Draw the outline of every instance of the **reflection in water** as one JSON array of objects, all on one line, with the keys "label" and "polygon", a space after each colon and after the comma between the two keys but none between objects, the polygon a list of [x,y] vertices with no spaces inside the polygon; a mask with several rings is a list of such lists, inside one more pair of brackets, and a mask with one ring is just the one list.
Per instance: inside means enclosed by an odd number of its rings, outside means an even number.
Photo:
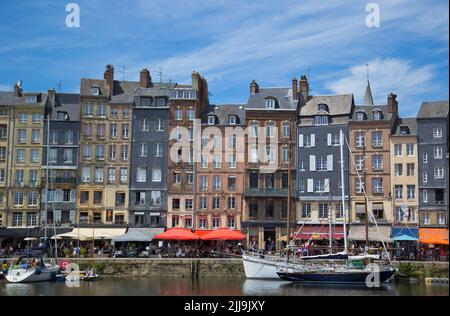
[{"label": "reflection in water", "polygon": [[33,296],[48,295],[57,296],[102,295],[106,296],[123,295],[174,296],[194,296],[198,295],[211,296],[252,296],[275,295],[298,296],[322,296],[341,295],[350,296],[373,295],[379,296],[414,295],[448,295],[449,288],[448,284],[436,285],[428,285],[421,282],[413,283],[400,282],[385,284],[378,288],[368,288],[363,285],[313,284],[271,280],[247,280],[236,278],[202,278],[198,279],[184,278],[109,278],[105,277],[94,282],[80,282],[80,287],[67,287],[64,282],[48,282],[25,284],[10,284],[4,280],[0,280],[0,296],[8,295],[21,296]]}]

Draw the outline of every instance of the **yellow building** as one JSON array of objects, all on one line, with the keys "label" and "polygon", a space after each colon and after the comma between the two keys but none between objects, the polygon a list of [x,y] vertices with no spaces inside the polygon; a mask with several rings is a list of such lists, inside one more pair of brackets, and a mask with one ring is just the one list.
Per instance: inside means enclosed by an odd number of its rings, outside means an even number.
[{"label": "yellow building", "polygon": [[11,124],[10,119],[11,108],[10,104],[13,97],[13,92],[0,92],[0,227],[6,226],[7,210],[8,182],[9,174],[8,170],[10,165],[10,161],[9,148],[10,142],[8,142],[9,137],[10,133]]},{"label": "yellow building", "polygon": [[399,120],[399,122],[390,138],[391,176],[392,200],[394,220],[394,225],[411,226],[417,227],[418,221],[418,206],[419,202],[418,185],[418,153],[417,130],[416,118],[407,118]]}]

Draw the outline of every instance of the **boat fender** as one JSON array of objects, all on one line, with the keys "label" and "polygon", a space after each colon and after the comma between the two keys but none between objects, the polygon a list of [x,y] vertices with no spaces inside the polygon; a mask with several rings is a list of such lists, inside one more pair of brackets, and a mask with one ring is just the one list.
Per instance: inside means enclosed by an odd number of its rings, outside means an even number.
[{"label": "boat fender", "polygon": [[36,270],[36,275],[40,275],[41,273],[41,271],[38,267]]}]

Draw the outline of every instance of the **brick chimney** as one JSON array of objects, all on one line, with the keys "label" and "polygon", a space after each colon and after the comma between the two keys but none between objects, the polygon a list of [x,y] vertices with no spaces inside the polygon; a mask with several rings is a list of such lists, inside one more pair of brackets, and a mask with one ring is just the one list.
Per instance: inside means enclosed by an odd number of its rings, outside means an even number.
[{"label": "brick chimney", "polygon": [[397,95],[396,95],[391,92],[388,96],[387,101],[388,109],[388,113],[393,113],[397,114],[398,112],[398,103],[396,99]]},{"label": "brick chimney", "polygon": [[109,95],[111,96],[113,95],[114,87],[114,66],[110,64],[106,66],[106,69],[104,73],[104,78],[106,81],[107,86],[109,90]]},{"label": "brick chimney", "polygon": [[142,88],[148,88],[152,86],[151,78],[150,73],[148,69],[144,69],[140,71],[140,82],[139,87]]},{"label": "brick chimney", "polygon": [[308,101],[309,90],[309,86],[306,75],[302,75],[300,81],[300,91],[302,98],[305,103]]},{"label": "brick chimney", "polygon": [[292,82],[292,96],[293,100],[298,100],[298,82],[297,78],[293,77]]},{"label": "brick chimney", "polygon": [[201,78],[199,73],[195,71],[193,71],[191,76],[192,80],[192,89],[195,90],[199,90],[200,88],[201,82]]},{"label": "brick chimney", "polygon": [[252,80],[250,84],[250,94],[253,95],[254,95],[259,92],[259,87],[255,80]]}]

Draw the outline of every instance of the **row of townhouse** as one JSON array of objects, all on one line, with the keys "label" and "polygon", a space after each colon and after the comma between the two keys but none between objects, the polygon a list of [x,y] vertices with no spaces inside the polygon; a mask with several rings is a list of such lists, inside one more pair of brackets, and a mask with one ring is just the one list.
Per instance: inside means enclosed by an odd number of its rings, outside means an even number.
[{"label": "row of townhouse", "polygon": [[[20,83],[16,84],[14,92],[0,92],[0,225],[8,227],[30,227],[48,223],[66,226],[95,224],[142,227],[186,227],[203,230],[225,227],[243,230],[249,241],[255,241],[261,248],[268,238],[279,242],[286,233],[286,221],[289,214],[291,228],[302,224],[307,234],[331,223],[336,237],[342,236],[344,210],[351,224],[350,235],[354,240],[364,240],[366,235],[374,237],[373,214],[385,239],[390,241],[392,226],[448,227],[448,101],[424,102],[415,118],[400,118],[396,95],[389,93],[386,104],[374,104],[368,81],[363,105],[356,105],[352,94],[332,95],[310,95],[307,77],[293,78],[291,86],[282,88],[261,88],[254,80],[250,84],[250,95],[246,104],[210,105],[206,80],[194,71],[191,84],[153,83],[148,69],[141,70],[139,81],[114,80],[114,66],[107,65],[103,79],[81,79],[80,94],[57,93],[53,89],[43,93],[24,92]],[[341,132],[344,136],[343,169],[345,174],[342,180],[340,154]],[[370,223],[366,234],[366,220]]]}]

